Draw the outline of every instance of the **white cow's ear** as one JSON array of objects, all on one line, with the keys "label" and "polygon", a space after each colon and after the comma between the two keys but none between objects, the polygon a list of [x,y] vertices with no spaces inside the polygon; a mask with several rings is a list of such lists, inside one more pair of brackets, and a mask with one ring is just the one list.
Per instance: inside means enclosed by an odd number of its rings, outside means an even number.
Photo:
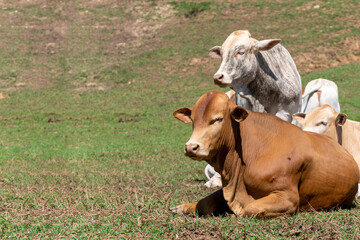
[{"label": "white cow's ear", "polygon": [[281,39],[267,39],[269,40],[264,40],[256,42],[255,46],[255,50],[258,51],[264,51],[268,50],[272,48],[279,43],[280,43]]},{"label": "white cow's ear", "polygon": [[183,107],[184,108],[180,108],[174,111],[173,116],[179,120],[185,123],[189,123],[192,122],[191,117],[191,112],[192,112],[191,108]]},{"label": "white cow's ear", "polygon": [[335,120],[336,127],[337,126],[343,126],[345,123],[347,119],[347,115],[343,113],[339,113]]},{"label": "white cow's ear", "polygon": [[295,121],[296,120],[299,125],[303,126],[305,122],[305,120],[306,114],[304,113],[295,113],[297,114],[293,114],[292,117]]},{"label": "white cow's ear", "polygon": [[215,58],[221,58],[221,52],[220,54],[221,48],[220,46],[216,46],[212,48],[211,48],[208,53],[210,57]]},{"label": "white cow's ear", "polygon": [[231,115],[234,120],[238,122],[240,122],[246,119],[248,115],[248,114],[247,110],[241,107],[238,106],[236,107],[232,110]]}]

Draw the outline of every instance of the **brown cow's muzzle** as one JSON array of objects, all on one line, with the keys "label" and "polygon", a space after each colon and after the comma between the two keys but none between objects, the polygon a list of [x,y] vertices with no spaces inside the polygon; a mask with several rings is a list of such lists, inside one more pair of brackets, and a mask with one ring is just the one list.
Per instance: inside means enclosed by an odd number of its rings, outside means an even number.
[{"label": "brown cow's muzzle", "polygon": [[199,144],[187,143],[185,146],[184,152],[185,156],[191,157],[195,157],[197,156],[197,152],[198,152],[200,148]]}]

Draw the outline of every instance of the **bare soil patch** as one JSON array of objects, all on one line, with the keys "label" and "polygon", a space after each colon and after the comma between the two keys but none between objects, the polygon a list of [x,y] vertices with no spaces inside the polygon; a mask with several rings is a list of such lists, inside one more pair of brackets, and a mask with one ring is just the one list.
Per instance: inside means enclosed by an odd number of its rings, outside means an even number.
[{"label": "bare soil patch", "polygon": [[[170,25],[176,18],[174,8],[165,1],[155,3],[145,1],[84,1],[68,2],[38,1],[22,1],[18,2],[0,1],[0,25],[3,30],[1,35],[4,40],[0,41],[0,47],[5,50],[3,58],[14,63],[10,73],[2,72],[1,87],[12,90],[13,82],[25,82],[27,87],[34,88],[50,87],[57,83],[58,79],[63,79],[74,84],[81,92],[92,88],[82,86],[87,82],[95,81],[91,78],[98,74],[98,69],[108,65],[116,65],[118,60],[135,53],[139,54],[135,50],[145,43],[149,43],[144,49],[152,48],[151,41],[164,26]],[[108,88],[105,81],[99,90]],[[85,71],[86,77],[82,76]]]},{"label": "bare soil patch", "polygon": [[335,67],[339,65],[353,62],[360,61],[360,37],[356,38],[347,38],[343,41],[336,47],[328,47],[320,46],[314,49],[310,52],[299,53],[298,55],[293,56],[295,62],[300,72],[304,72],[331,67]]},{"label": "bare soil patch", "polygon": [[[187,41],[196,41],[207,31],[211,31],[220,44],[231,31],[239,29],[249,29],[254,37],[258,39],[273,37],[279,37],[287,41],[286,46],[294,58],[300,72],[305,72],[339,65],[359,60],[359,37],[346,37],[338,43],[318,44],[319,40],[307,39],[299,45],[295,40],[310,31],[321,31],[315,26],[311,29],[311,18],[315,20],[320,16],[321,11],[326,11],[323,3],[312,1],[293,8],[284,5],[278,0],[279,7],[274,9],[271,5],[263,5],[255,3],[237,3],[232,1],[224,3],[220,8],[214,3],[209,10],[190,18],[179,16],[173,6],[166,1],[123,1],[103,0],[67,2],[39,1],[0,1],[2,36],[5,41],[0,41],[0,48],[5,50],[5,54],[2,58],[12,63],[7,72],[1,72],[0,87],[10,91],[19,89],[12,86],[19,82],[23,82],[30,88],[50,87],[62,82],[69,83],[78,91],[110,89],[118,83],[115,78],[124,74],[120,70],[119,61],[124,62],[124,72],[131,66],[134,73],[150,76],[153,69],[134,66],[126,60],[153,49],[166,47],[179,48],[179,40],[174,47],[172,38],[181,39],[185,45]],[[200,56],[196,52],[187,59],[178,59],[176,55],[159,61],[167,72],[178,74],[196,74],[200,72],[212,75],[215,61],[208,59],[205,52]],[[336,10],[329,8],[329,15],[333,14],[347,25],[358,27],[359,23],[351,15],[337,16]],[[337,31],[326,29],[320,38],[332,39],[348,32],[348,29]],[[292,21],[276,17],[282,14],[286,17],[288,12],[297,17]],[[134,83],[132,75],[121,81],[121,85]],[[302,30],[290,31],[298,25],[304,26]],[[90,82],[97,82],[97,87],[85,86]],[[189,35],[190,30],[198,29],[202,26],[201,30]],[[169,39],[163,38],[171,32]],[[220,24],[210,23],[215,20]],[[209,48],[213,46],[210,40]]]},{"label": "bare soil patch", "polygon": [[7,95],[5,93],[1,92],[0,93],[0,99],[3,99],[7,97]]}]

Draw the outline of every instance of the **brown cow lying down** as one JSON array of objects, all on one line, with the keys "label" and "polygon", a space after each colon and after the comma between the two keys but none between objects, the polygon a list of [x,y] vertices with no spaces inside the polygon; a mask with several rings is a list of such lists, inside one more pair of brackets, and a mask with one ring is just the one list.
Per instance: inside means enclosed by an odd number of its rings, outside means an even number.
[{"label": "brown cow lying down", "polygon": [[359,170],[352,156],[332,139],[322,135],[303,131],[297,127],[270,114],[260,113],[249,111],[232,103],[226,95],[219,91],[212,91],[203,95],[192,108],[180,108],[173,113],[176,118],[186,123],[193,122],[193,134],[185,146],[185,155],[194,160],[205,160],[215,168],[221,175],[223,188],[197,202],[180,205],[170,209],[177,213],[196,213],[200,215],[221,214],[229,209],[234,213],[241,216],[274,217],[285,214],[292,214],[298,211],[329,210],[338,207],[349,207],[354,200],[358,187]]}]

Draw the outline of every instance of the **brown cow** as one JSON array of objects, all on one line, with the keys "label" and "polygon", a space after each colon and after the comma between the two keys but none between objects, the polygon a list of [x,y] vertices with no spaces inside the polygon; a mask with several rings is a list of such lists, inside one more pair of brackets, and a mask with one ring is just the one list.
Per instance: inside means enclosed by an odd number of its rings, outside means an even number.
[{"label": "brown cow", "polygon": [[180,108],[173,113],[176,118],[186,123],[193,122],[193,134],[185,146],[185,155],[194,160],[205,160],[215,168],[221,175],[223,188],[197,202],[180,205],[171,209],[177,213],[199,213],[199,215],[217,214],[222,213],[229,209],[234,213],[241,216],[274,217],[285,214],[292,214],[298,211],[329,210],[338,207],[349,207],[354,200],[358,187],[359,170],[352,156],[332,139],[322,135],[303,131],[297,127],[270,114],[260,113],[249,111],[232,103],[226,95],[219,91],[212,91],[203,95],[192,108]]}]

